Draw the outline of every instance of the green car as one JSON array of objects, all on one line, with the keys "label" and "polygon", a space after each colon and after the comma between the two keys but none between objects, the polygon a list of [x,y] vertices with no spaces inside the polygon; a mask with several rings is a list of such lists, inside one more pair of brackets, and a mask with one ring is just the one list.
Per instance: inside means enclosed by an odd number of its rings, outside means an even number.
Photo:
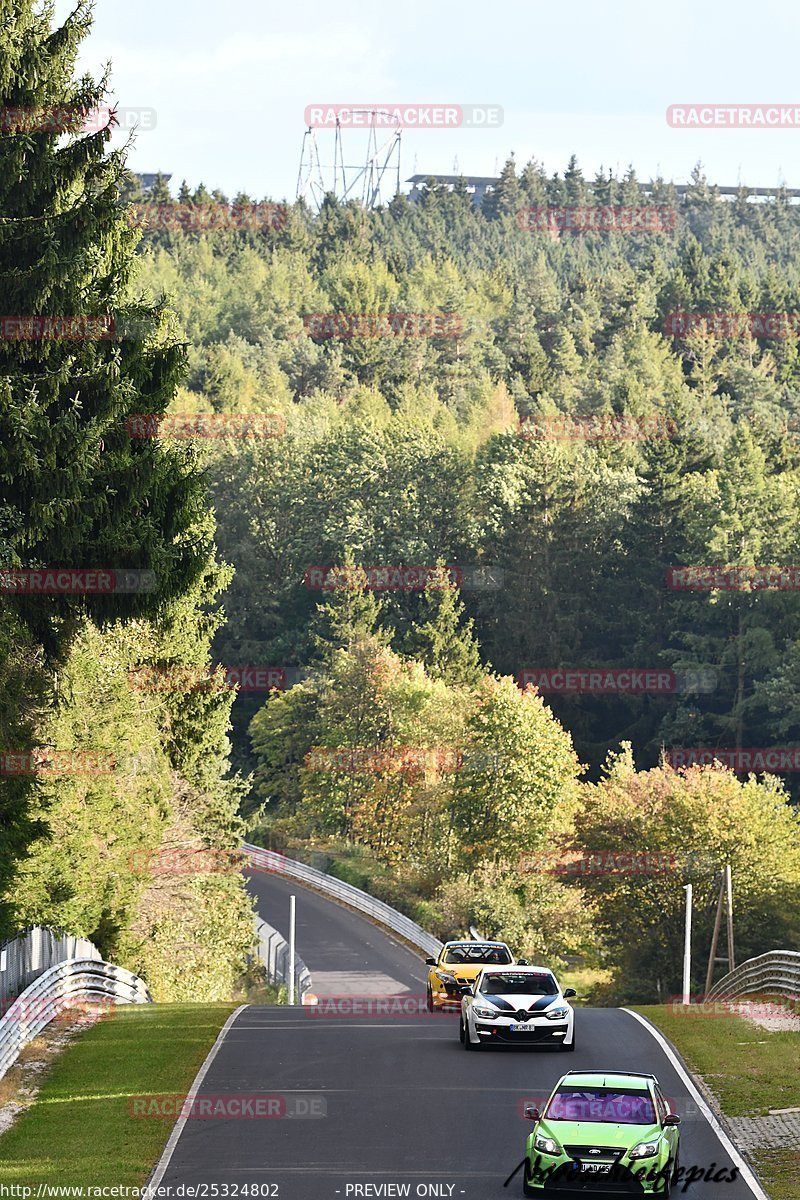
[{"label": "green car", "polygon": [[523,1187],[525,1196],[543,1196],[560,1190],[641,1196],[669,1197],[672,1183],[678,1179],[680,1117],[671,1111],[654,1075],[633,1073],[575,1072],[565,1074],[555,1087],[542,1113],[531,1107],[525,1108],[525,1116],[536,1123],[526,1142]]}]

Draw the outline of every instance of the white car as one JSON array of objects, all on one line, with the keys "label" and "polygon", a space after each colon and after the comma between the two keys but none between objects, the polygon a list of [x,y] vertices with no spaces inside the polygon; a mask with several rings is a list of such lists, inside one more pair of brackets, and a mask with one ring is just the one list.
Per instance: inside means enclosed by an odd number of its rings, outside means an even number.
[{"label": "white car", "polygon": [[475,1050],[487,1044],[516,1044],[557,1045],[568,1051],[575,1051],[574,1011],[567,1000],[577,994],[571,987],[562,992],[553,972],[544,967],[515,965],[511,967],[485,967],[473,984],[462,989],[461,1014],[458,1036],[466,1050]]}]

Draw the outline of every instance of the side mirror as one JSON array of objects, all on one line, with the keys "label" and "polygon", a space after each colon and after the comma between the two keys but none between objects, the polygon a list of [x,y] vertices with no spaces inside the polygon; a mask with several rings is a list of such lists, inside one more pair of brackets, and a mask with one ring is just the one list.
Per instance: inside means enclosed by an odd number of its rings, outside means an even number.
[{"label": "side mirror", "polygon": [[672,1127],[680,1125],[681,1119],[679,1115],[675,1114],[669,1114],[663,1119],[663,1127]]},{"label": "side mirror", "polygon": [[426,965],[433,966],[437,965],[436,964],[436,960],[433,958],[428,957],[424,960]]},{"label": "side mirror", "polygon": [[524,958],[521,958],[517,959],[517,965],[526,965],[524,966],[530,965],[528,960]]},{"label": "side mirror", "polygon": [[568,999],[576,996],[578,994],[574,988],[567,988],[563,993],[563,998]]},{"label": "side mirror", "polygon": [[538,1109],[533,1106],[529,1105],[524,1107],[524,1117],[532,1121],[538,1121],[541,1115]]}]

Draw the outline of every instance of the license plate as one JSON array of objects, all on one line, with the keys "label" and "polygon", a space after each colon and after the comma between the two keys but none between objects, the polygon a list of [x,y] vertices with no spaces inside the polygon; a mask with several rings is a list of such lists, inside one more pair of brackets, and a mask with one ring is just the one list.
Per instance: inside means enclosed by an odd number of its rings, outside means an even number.
[{"label": "license plate", "polygon": [[613,1163],[591,1163],[581,1162],[581,1173],[590,1174],[610,1174]]},{"label": "license plate", "polygon": [[521,1023],[512,1023],[509,1028],[511,1032],[528,1032],[533,1031],[537,1028],[534,1022],[525,1022]]}]

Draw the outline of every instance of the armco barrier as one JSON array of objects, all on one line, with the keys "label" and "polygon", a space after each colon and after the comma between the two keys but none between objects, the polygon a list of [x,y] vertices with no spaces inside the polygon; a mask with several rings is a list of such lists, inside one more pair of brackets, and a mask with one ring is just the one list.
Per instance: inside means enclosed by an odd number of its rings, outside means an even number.
[{"label": "armco barrier", "polygon": [[60,963],[41,974],[12,1004],[0,1022],[0,1080],[15,1062],[23,1046],[32,1040],[54,1019],[78,1000],[87,1003],[152,1003],[152,998],[142,980],[123,968],[96,959],[74,959]]},{"label": "armco barrier", "polygon": [[359,889],[332,876],[276,852],[267,850],[245,843],[243,849],[250,859],[252,869],[265,871],[293,879],[327,895],[344,905],[364,914],[377,923],[392,931],[427,956],[437,957],[443,944],[415,923],[390,906]]},{"label": "armco barrier", "polygon": [[102,961],[102,956],[95,946],[88,940],[38,926],[33,926],[0,946],[0,1017],[16,996],[47,970],[61,962],[73,959]]},{"label": "armco barrier", "polygon": [[734,999],[742,995],[756,993],[764,994],[775,993],[790,996],[800,996],[800,951],[776,950],[747,960],[716,983],[708,994],[707,1000]]},{"label": "armco barrier", "polygon": [[[288,985],[290,969],[290,948],[288,943],[279,932],[261,918],[256,918],[255,925],[258,939],[259,957],[266,970],[268,979],[273,983]],[[296,954],[295,959],[295,995],[302,1003],[302,997],[312,989],[312,979],[309,971],[304,962]]]}]

